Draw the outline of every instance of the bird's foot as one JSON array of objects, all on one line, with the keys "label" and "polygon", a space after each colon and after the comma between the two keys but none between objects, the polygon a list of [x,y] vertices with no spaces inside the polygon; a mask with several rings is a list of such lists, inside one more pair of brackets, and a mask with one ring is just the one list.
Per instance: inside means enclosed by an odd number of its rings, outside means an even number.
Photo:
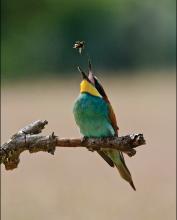
[{"label": "bird's foot", "polygon": [[85,142],[89,139],[87,138],[89,137],[83,136],[81,140],[83,141],[81,142]]},{"label": "bird's foot", "polygon": [[[85,136],[82,138],[82,142],[87,142],[87,141],[89,138]],[[94,149],[91,147],[87,147],[88,150],[92,152],[94,152]]]}]

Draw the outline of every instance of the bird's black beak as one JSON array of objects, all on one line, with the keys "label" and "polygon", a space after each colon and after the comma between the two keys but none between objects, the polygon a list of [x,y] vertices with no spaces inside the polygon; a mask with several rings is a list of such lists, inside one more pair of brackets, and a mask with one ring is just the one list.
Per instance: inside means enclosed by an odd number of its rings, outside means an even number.
[{"label": "bird's black beak", "polygon": [[88,78],[93,85],[95,85],[95,81],[94,76],[92,69],[92,65],[90,59],[88,60],[89,72]]},{"label": "bird's black beak", "polygon": [[89,81],[88,77],[84,71],[79,67],[81,66],[79,66],[77,67],[79,72],[82,74],[83,79],[87,79],[85,80]]},{"label": "bird's black beak", "polygon": [[91,68],[91,63],[89,59],[89,73],[87,77],[87,75],[81,68],[80,66],[77,67],[79,72],[82,74],[83,79],[87,80],[88,82],[94,85],[95,85],[95,82],[93,73],[91,69],[92,67]]},{"label": "bird's black beak", "polygon": [[90,59],[88,59],[89,72],[90,71],[92,71],[92,65]]}]

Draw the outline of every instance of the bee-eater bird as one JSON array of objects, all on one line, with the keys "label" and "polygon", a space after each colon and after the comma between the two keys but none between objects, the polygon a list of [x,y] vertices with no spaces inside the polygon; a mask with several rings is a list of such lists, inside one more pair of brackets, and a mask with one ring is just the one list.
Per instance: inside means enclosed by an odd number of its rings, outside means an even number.
[{"label": "bee-eater bird", "polygon": [[[97,78],[93,73],[90,61],[89,62],[89,72],[87,76],[84,72],[79,66],[78,69],[82,75],[83,79],[80,85],[80,95],[76,100],[74,106],[73,111],[76,123],[79,126],[81,134],[85,137],[103,137],[118,136],[118,128],[115,114],[108,98],[102,86]],[[96,152],[112,167],[116,166],[122,178],[126,180],[131,185],[134,190],[136,190],[131,176],[130,172],[127,167],[124,160],[123,153],[115,149],[102,149]]]}]

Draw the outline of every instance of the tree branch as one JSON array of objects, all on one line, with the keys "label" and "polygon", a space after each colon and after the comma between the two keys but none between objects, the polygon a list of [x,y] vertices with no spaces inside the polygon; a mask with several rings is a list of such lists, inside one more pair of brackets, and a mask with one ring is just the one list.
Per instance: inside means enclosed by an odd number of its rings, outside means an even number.
[{"label": "tree branch", "polygon": [[64,138],[59,138],[52,133],[51,135],[45,136],[38,135],[42,130],[48,122],[46,121],[39,120],[30,124],[19,131],[14,135],[13,135],[9,141],[3,144],[0,148],[0,163],[5,165],[6,170],[11,170],[17,167],[20,161],[19,157],[21,153],[27,150],[31,153],[42,151],[54,154],[56,147],[84,147],[91,151],[99,150],[103,148],[116,149],[128,154],[129,156],[133,156],[137,153],[134,148],[145,144],[145,140],[142,134],[133,134],[120,137],[95,138],[70,138],[72,139]]}]

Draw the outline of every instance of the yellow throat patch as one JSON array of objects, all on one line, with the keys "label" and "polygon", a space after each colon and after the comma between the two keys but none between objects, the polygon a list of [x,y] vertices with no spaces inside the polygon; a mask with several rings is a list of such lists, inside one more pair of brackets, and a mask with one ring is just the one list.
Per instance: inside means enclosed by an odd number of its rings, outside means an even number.
[{"label": "yellow throat patch", "polygon": [[80,87],[80,93],[86,92],[94,96],[101,97],[101,95],[100,94],[94,86],[86,80],[85,79],[81,82]]}]

